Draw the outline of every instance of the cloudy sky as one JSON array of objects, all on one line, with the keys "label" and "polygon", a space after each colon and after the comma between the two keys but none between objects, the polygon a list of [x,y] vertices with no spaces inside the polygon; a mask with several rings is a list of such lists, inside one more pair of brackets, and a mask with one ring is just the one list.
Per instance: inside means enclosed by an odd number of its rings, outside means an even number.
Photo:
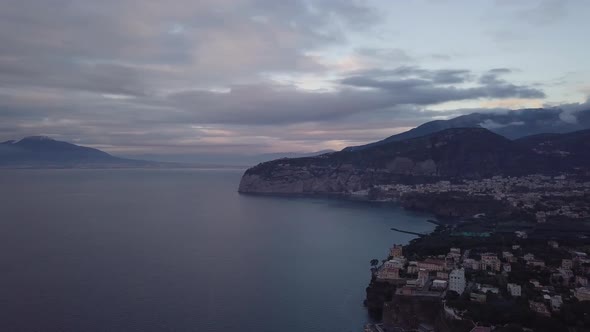
[{"label": "cloudy sky", "polygon": [[468,0],[364,1],[342,0],[168,0],[4,0],[0,2],[0,140],[39,134],[99,148],[118,155],[132,156],[153,155],[245,154],[332,149],[373,141],[400,132],[430,120],[446,118],[478,110],[490,110],[548,106],[586,101],[590,92],[590,47],[588,43],[590,0]]}]

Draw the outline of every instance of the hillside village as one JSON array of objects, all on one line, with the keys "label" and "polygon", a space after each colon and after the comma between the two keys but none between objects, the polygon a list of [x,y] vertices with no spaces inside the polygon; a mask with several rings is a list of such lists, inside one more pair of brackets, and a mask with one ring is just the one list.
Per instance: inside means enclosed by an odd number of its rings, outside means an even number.
[{"label": "hillside village", "polygon": [[[525,213],[539,223],[561,218],[576,220],[590,218],[590,180],[582,179],[578,176],[564,174],[557,176],[549,176],[537,174],[519,177],[508,177],[496,176],[480,180],[440,181],[432,183],[410,185],[406,184],[392,184],[376,185],[370,189],[350,193],[355,197],[365,197],[376,200],[387,201],[402,201],[411,196],[437,195],[458,196],[457,200],[466,196],[471,200],[480,198],[498,204],[494,206],[503,206],[509,209]],[[481,213],[485,213],[489,206],[483,206]]]},{"label": "hillside village", "polygon": [[[543,321],[548,327],[584,326],[589,328],[590,288],[588,282],[590,275],[590,258],[583,249],[560,244],[556,241],[548,241],[542,245],[517,236],[512,245],[501,245],[493,248],[485,244],[466,247],[449,247],[448,252],[435,255],[422,255],[413,242],[409,246],[395,245],[389,251],[388,258],[380,265],[373,263],[371,284],[367,290],[367,300],[378,293],[391,292],[383,297],[382,317],[384,323],[367,325],[364,331],[503,331],[508,322],[529,328],[532,321]],[[413,304],[410,308],[407,303]]]}]

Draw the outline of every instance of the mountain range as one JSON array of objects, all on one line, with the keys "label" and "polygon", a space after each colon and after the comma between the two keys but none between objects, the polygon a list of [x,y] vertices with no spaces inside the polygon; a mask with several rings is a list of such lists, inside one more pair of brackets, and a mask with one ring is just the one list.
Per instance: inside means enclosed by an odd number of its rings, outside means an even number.
[{"label": "mountain range", "polygon": [[[437,176],[457,176],[454,172],[463,172],[464,177],[496,173],[500,170],[507,174],[518,170],[535,171],[560,170],[564,167],[586,162],[587,155],[577,153],[588,147],[584,129],[590,128],[590,111],[579,111],[574,114],[558,109],[524,109],[502,113],[473,113],[446,120],[437,120],[428,122],[408,131],[365,145],[346,148],[339,152],[323,151],[312,153],[281,153],[258,155],[242,155],[231,158],[220,159],[220,155],[174,156],[156,161],[148,161],[116,157],[100,150],[55,140],[44,136],[30,136],[17,141],[13,140],[0,143],[0,168],[76,168],[153,167],[200,167],[208,165],[250,165],[268,160],[279,160],[263,163],[248,171],[247,174],[254,174],[254,169],[281,169],[277,165],[307,165],[311,167],[351,168],[366,178],[368,170],[379,170],[379,177],[399,175],[405,172],[399,170],[410,168],[413,175],[422,177]],[[434,147],[440,147],[441,142],[448,142],[448,150],[427,148],[426,138],[437,142]],[[257,191],[251,186],[243,185],[241,191]],[[402,157],[422,164],[412,166]],[[431,160],[436,163],[436,172],[432,172]],[[176,158],[175,163],[168,158]]]},{"label": "mountain range", "polygon": [[422,136],[446,129],[455,128],[465,128],[472,127],[485,128],[493,132],[510,139],[515,139],[536,134],[549,133],[565,133],[588,129],[590,128],[590,110],[575,112],[575,115],[558,108],[554,108],[542,109],[527,109],[515,110],[503,113],[473,113],[446,120],[440,120],[430,121],[408,131],[394,135],[376,142],[360,146],[348,147],[344,149],[350,151],[363,149],[395,141],[399,141]]}]

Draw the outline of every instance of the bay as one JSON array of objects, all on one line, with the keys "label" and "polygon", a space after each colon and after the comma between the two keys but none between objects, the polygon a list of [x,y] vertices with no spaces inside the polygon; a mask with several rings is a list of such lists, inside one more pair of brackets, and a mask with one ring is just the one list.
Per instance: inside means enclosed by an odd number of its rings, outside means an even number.
[{"label": "bay", "polygon": [[370,276],[370,258],[383,259],[392,243],[407,243],[414,236],[390,231],[391,226],[416,232],[430,232],[434,226],[426,221],[428,215],[409,212],[394,205],[318,198],[294,198],[240,195],[237,188],[243,170],[4,170],[0,173],[0,331],[283,331],[360,331],[369,318],[362,304]]}]

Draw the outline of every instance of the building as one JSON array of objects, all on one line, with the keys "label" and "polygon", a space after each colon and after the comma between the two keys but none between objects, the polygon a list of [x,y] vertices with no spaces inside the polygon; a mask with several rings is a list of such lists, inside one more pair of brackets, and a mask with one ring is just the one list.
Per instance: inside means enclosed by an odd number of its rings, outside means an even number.
[{"label": "building", "polygon": [[535,267],[545,267],[545,262],[541,260],[536,259],[532,259],[532,260],[527,261],[527,265]]},{"label": "building", "polygon": [[449,273],[444,271],[438,271],[436,274],[436,278],[440,280],[448,280],[449,278]]},{"label": "building", "polygon": [[443,290],[447,288],[448,282],[445,280],[434,280],[432,283],[432,287],[431,285],[432,290]]},{"label": "building", "polygon": [[551,315],[545,304],[542,302],[540,302],[530,301],[529,304],[530,309],[536,313],[543,316],[550,317]]},{"label": "building", "polygon": [[511,296],[516,297],[521,296],[521,286],[513,283],[508,283],[507,285],[507,289]]},{"label": "building", "polygon": [[501,263],[496,254],[486,253],[481,255],[480,268],[481,270],[500,271],[501,267]]},{"label": "building", "polygon": [[419,269],[418,273],[417,286],[419,287],[423,287],[427,282],[429,278],[429,271],[428,271],[424,269]]},{"label": "building", "polygon": [[424,269],[428,271],[444,271],[446,268],[446,264],[445,260],[444,260],[428,258],[423,261],[420,261],[417,263],[418,269]]},{"label": "building", "polygon": [[417,262],[415,261],[410,261],[408,266],[407,269],[407,273],[412,274],[414,274],[418,272]]},{"label": "building", "polygon": [[394,280],[399,279],[399,268],[391,267],[387,267],[383,266],[378,272],[377,275],[377,279],[382,280]]},{"label": "building", "polygon": [[505,252],[502,252],[502,258],[509,262],[513,262],[514,260],[514,256],[511,252],[507,251],[503,251]]},{"label": "building", "polygon": [[562,259],[561,266],[563,269],[567,269],[571,270],[573,267],[573,261],[570,259]]},{"label": "building", "polygon": [[392,268],[396,268],[401,269],[404,267],[405,263],[406,262],[404,258],[400,257],[396,258],[392,258],[391,260],[385,262],[384,265],[385,267]]},{"label": "building", "polygon": [[581,288],[576,288],[574,292],[574,296],[580,301],[590,301],[590,288],[588,287],[579,287]]},{"label": "building", "polygon": [[559,245],[557,241],[551,240],[552,241],[548,241],[548,245],[553,248],[559,248]]},{"label": "building", "polygon": [[582,287],[584,287],[588,286],[588,279],[586,277],[582,276],[576,276],[575,283],[576,281],[576,284]]},{"label": "building", "polygon": [[499,294],[499,289],[490,285],[479,285],[478,283],[478,291],[479,289],[482,293],[486,294],[489,292],[496,294]]},{"label": "building", "polygon": [[394,258],[403,257],[403,246],[401,245],[394,244],[392,248],[390,248],[390,256]]},{"label": "building", "polygon": [[459,269],[456,269],[452,271],[449,275],[449,290],[457,292],[458,294],[462,294],[464,291],[466,286],[465,273],[463,268]]},{"label": "building", "polygon": [[523,256],[523,258],[526,262],[527,260],[527,262],[535,259],[534,255],[532,253],[528,253]]},{"label": "building", "polygon": [[550,299],[551,307],[552,311],[559,311],[563,303],[562,298],[560,295],[555,295]]},{"label": "building", "polygon": [[503,265],[503,271],[507,272],[511,272],[511,267],[510,263],[506,263],[504,264]]},{"label": "building", "polygon": [[463,267],[468,269],[479,270],[479,262],[473,259],[469,258],[463,260]]}]

